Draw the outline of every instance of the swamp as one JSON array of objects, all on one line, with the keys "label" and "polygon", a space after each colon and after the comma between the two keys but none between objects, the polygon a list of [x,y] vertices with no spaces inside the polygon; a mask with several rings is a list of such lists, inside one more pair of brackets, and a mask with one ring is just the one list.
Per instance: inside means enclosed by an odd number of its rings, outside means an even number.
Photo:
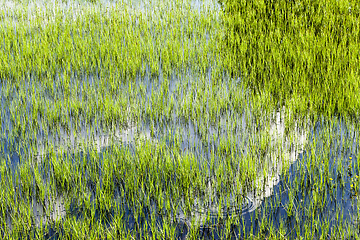
[{"label": "swamp", "polygon": [[360,5],[354,0],[74,0],[3,0],[0,6],[0,239],[360,239],[359,193],[360,189],[359,133],[360,87]]}]

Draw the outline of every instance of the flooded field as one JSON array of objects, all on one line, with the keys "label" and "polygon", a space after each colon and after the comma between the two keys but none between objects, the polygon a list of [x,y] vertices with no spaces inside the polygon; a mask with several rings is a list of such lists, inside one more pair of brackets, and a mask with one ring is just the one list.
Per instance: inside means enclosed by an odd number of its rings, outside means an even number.
[{"label": "flooded field", "polygon": [[228,70],[229,61],[221,44],[224,36],[222,6],[212,1],[67,1],[30,1],[26,4],[16,1],[6,1],[0,5],[0,203],[0,235],[2,239],[85,239],[359,239],[359,137],[357,117],[340,114],[303,114],[292,100],[281,104],[270,92],[254,93],[247,81],[252,75]]}]

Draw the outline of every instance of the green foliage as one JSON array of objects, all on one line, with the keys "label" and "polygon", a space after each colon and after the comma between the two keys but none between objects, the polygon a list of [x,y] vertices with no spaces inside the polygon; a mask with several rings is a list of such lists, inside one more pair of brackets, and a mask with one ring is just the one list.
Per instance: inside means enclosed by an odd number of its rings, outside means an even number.
[{"label": "green foliage", "polygon": [[[158,75],[160,70],[165,75],[170,74],[174,69],[185,68],[196,63],[208,64],[210,57],[207,50],[215,44],[213,40],[200,45],[198,41],[204,38],[203,34],[204,30],[194,23],[200,23],[209,31],[215,27],[210,24],[212,16],[196,15],[192,12],[187,12],[187,19],[191,20],[188,27],[183,17],[188,10],[185,6],[181,9],[170,9],[166,15],[154,14],[148,17],[143,11],[136,11],[124,4],[118,3],[114,8],[106,10],[105,15],[96,7],[83,8],[82,14],[78,16],[74,13],[66,15],[60,9],[54,9],[54,17],[48,13],[36,12],[30,12],[25,14],[17,9],[11,17],[17,21],[15,26],[10,17],[4,20],[0,28],[1,47],[0,56],[0,78],[8,78],[13,81],[17,81],[29,73],[41,78],[55,77],[61,71],[91,74],[96,74],[99,70],[105,76],[119,72],[122,81],[134,79],[138,73],[144,74],[146,61],[153,75]],[[23,18],[27,14],[34,14],[34,20]]]},{"label": "green foliage", "polygon": [[[358,126],[346,119],[325,124],[312,138],[298,172],[291,168],[290,154],[302,148],[296,128],[309,131],[307,118],[300,119],[296,111],[307,113],[309,109],[325,111],[320,102],[328,104],[327,113],[355,111],[358,103],[349,101],[357,94],[356,35],[348,34],[348,30],[356,32],[357,24],[345,1],[326,3],[307,2],[303,3],[279,1],[221,1],[223,13],[213,9],[191,10],[189,0],[168,2],[160,0],[148,11],[133,8],[132,3],[116,3],[109,9],[103,0],[56,0],[50,3],[42,2],[45,10],[29,10],[27,5],[14,7],[11,11],[0,9],[0,96],[2,100],[0,138],[0,234],[6,239],[45,238],[55,230],[54,237],[84,239],[141,239],[147,235],[151,239],[174,239],[178,231],[178,224],[189,224],[186,239],[199,239],[202,228],[215,229],[213,233],[223,239],[233,238],[233,231],[244,218],[231,214],[224,218],[225,212],[230,213],[232,206],[244,207],[244,199],[263,192],[269,183],[267,190],[272,191],[277,178],[281,173],[280,196],[288,192],[290,201],[284,204],[280,198],[267,210],[269,201],[251,215],[252,221],[260,221],[260,232],[254,233],[239,229],[239,237],[247,239],[280,239],[288,237],[322,238],[331,224],[325,214],[331,200],[344,193],[358,194],[360,161],[342,158],[346,152],[358,152]],[[280,222],[279,229],[270,212],[280,206],[285,209],[297,227]],[[290,106],[281,113],[282,124],[274,123],[274,111],[279,100]],[[204,211],[210,219],[210,209],[219,221],[198,224],[196,213]],[[338,228],[329,231],[339,232],[353,225],[337,220]],[[324,117],[318,115],[311,123],[324,123]],[[312,197],[306,202],[299,199],[299,193]],[[56,205],[63,207],[63,214],[55,214]],[[338,207],[336,217],[342,215],[343,208]],[[344,24],[334,30],[329,25]],[[265,193],[256,204],[272,193]],[[16,0],[19,5],[32,2]],[[346,20],[336,18],[341,12]],[[339,131],[339,124],[349,131]],[[259,95],[247,90],[249,86]],[[232,70],[232,77],[224,70]],[[239,79],[239,68],[244,80]]]},{"label": "green foliage", "polygon": [[359,80],[359,51],[360,47],[359,38],[359,22],[360,8],[358,2],[353,0],[335,0],[329,1],[321,0],[293,1],[283,0],[256,0],[252,1],[238,0],[220,0],[224,14],[223,19],[224,26],[223,41],[224,52],[227,56],[226,64],[234,73],[240,70],[248,85],[256,92],[268,91],[282,104],[296,101],[295,109],[300,112],[318,112],[330,114],[337,113],[343,114],[345,113],[354,114],[359,112],[360,105],[359,98],[360,89]]}]

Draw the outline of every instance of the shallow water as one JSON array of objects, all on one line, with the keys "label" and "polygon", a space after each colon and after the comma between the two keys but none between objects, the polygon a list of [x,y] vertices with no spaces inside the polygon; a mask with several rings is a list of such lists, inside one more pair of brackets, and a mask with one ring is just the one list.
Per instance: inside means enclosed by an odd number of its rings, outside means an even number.
[{"label": "shallow water", "polygon": [[[136,139],[141,139],[154,142],[165,141],[170,148],[172,144],[171,137],[175,132],[179,132],[182,140],[181,147],[185,151],[191,151],[195,152],[199,159],[210,159],[210,148],[215,150],[218,146],[217,142],[212,140],[205,144],[198,132],[199,125],[199,121],[185,121],[175,116],[172,121],[168,122],[161,120],[156,124],[156,129],[153,137],[151,136],[149,122],[145,121],[141,123],[133,123],[126,129],[117,129],[113,132],[101,133],[102,131],[91,134],[87,131],[89,127],[94,129],[94,126],[83,126],[75,138],[74,129],[70,131],[70,135],[62,128],[56,132],[55,136],[51,134],[47,136],[41,135],[37,138],[37,152],[32,154],[37,163],[47,160],[47,151],[52,148],[61,152],[68,151],[72,154],[83,151],[86,147],[93,147],[100,153],[112,146],[120,143],[126,147],[136,144]],[[223,216],[240,215],[251,213],[260,206],[264,199],[272,195],[273,189],[279,182],[279,176],[281,172],[281,161],[269,160],[268,164],[272,165],[273,170],[266,178],[261,174],[257,176],[256,184],[258,191],[249,193],[243,197],[243,203],[239,205],[239,199],[235,199],[233,194],[230,194],[228,201],[222,209],[218,209],[219,201],[216,191],[212,186],[214,179],[210,176],[207,191],[209,195],[195,199],[195,204],[193,208],[191,216],[186,217],[181,209],[174,215],[174,222],[185,222],[189,227],[193,221],[196,225],[204,226],[204,216],[208,214],[216,221],[218,214]],[[53,204],[57,211],[50,212],[50,216],[46,217],[43,210],[46,206],[35,201],[33,209],[36,220],[36,226],[39,226],[40,220],[46,222],[48,218],[52,220],[65,217],[65,208],[60,198],[56,198],[55,203],[49,200],[47,204]],[[274,145],[279,141],[284,143],[284,125],[280,118],[280,111],[273,115],[275,119],[270,125],[268,130]],[[5,139],[4,145],[3,154],[10,156],[11,169],[15,172],[17,166],[20,162],[20,155],[25,152],[20,149],[20,154],[11,150],[8,146],[12,144]],[[220,120],[220,129],[214,126],[209,126],[209,133],[217,138],[227,136],[227,125],[230,115],[224,115]],[[297,154],[294,148],[287,153],[287,160],[291,163],[296,160]],[[302,150],[306,140],[306,135],[299,132],[300,139],[296,150]],[[246,125],[245,112],[242,116],[241,129],[243,129],[244,139],[248,133],[244,127]],[[148,81],[147,91],[150,95],[153,90],[152,83]],[[275,152],[268,155],[269,158],[276,158]],[[171,85],[174,86],[178,83],[175,78]],[[213,199],[209,202],[206,200]]]},{"label": "shallow water", "polygon": [[[69,127],[60,126],[57,130],[49,130],[47,124],[41,123],[41,116],[35,116],[40,124],[40,132],[32,132],[28,128],[26,137],[16,135],[9,115],[15,112],[14,99],[20,98],[15,88],[10,88],[10,93],[4,93],[8,83],[3,79],[0,83],[1,103],[1,145],[0,154],[1,160],[14,176],[20,166],[28,161],[40,165],[49,161],[49,155],[52,150],[71,165],[90,151],[95,149],[100,163],[105,153],[110,153],[117,148],[133,150],[140,142],[163,143],[170,149],[175,145],[174,135],[179,134],[181,152],[194,154],[198,162],[199,173],[206,170],[213,154],[220,151],[220,138],[228,139],[236,135],[234,155],[240,158],[250,154],[250,142],[258,139],[263,135],[269,135],[271,139],[270,150],[263,155],[259,154],[266,161],[257,167],[256,178],[251,184],[256,190],[242,190],[240,194],[235,194],[236,183],[220,187],[215,184],[218,178],[210,171],[203,177],[206,184],[205,193],[194,195],[194,203],[190,208],[190,213],[186,214],[184,199],[174,199],[170,196],[164,196],[164,199],[172,199],[179,208],[169,213],[172,222],[176,227],[176,237],[182,239],[186,238],[191,228],[199,229],[203,238],[221,239],[220,231],[225,228],[224,221],[234,217],[239,220],[232,230],[235,238],[248,236],[262,231],[262,224],[274,224],[274,229],[280,229],[282,223],[286,222],[286,237],[295,238],[303,236],[305,229],[296,227],[307,221],[316,223],[309,209],[316,208],[315,216],[322,221],[329,221],[329,229],[320,229],[319,234],[326,231],[330,235],[337,231],[337,225],[342,224],[342,220],[347,221],[353,226],[359,226],[358,205],[358,189],[353,188],[355,176],[359,176],[357,159],[358,147],[358,130],[349,122],[336,116],[330,119],[321,118],[314,123],[309,120],[303,129],[295,125],[294,137],[291,141],[285,132],[284,109],[273,112],[273,121],[256,124],[256,113],[249,100],[241,111],[230,109],[215,120],[217,125],[203,119],[185,119],[174,112],[169,117],[161,116],[155,120],[141,112],[139,121],[128,119],[125,126],[114,126],[109,129],[93,123],[85,124],[82,118],[77,119],[69,118]],[[104,228],[108,228],[115,214],[124,213],[127,231],[139,231],[135,214],[135,208],[145,208],[141,229],[149,228],[152,214],[156,215],[159,229],[167,218],[158,213],[160,208],[155,201],[144,202],[148,195],[142,192],[144,206],[134,206],[125,194],[127,186],[119,186],[112,197],[120,207],[111,209],[109,215],[105,218],[98,213],[96,202],[96,184],[89,179],[86,183],[92,209],[96,209],[96,218],[103,222]],[[85,213],[77,201],[59,193],[54,196],[47,196],[44,203],[35,198],[31,199],[34,221],[32,225],[41,228],[41,223],[49,227],[47,236],[63,231],[52,226],[56,219],[82,218]],[[199,78],[190,72],[180,76],[175,74],[170,78],[168,100],[174,96],[176,110],[184,99]],[[145,90],[144,100],[140,93],[137,100],[140,109],[152,109],[155,104],[152,96],[160,91],[161,85],[164,81],[161,75],[155,79],[146,74],[143,78],[137,77],[136,86],[143,86]],[[27,82],[26,89],[33,87],[49,103],[57,101],[55,96],[43,89],[34,79]],[[76,76],[72,81],[78,81],[96,88],[97,74],[89,76]],[[62,5],[64,11],[74,11],[74,18],[81,16],[82,5],[72,3]],[[192,7],[201,10],[215,7],[212,2],[192,1]],[[314,165],[308,163],[313,154],[316,160],[328,156],[329,166],[324,166],[320,160]],[[133,1],[132,5],[135,10],[147,10],[147,6],[140,1]],[[32,107],[27,89],[24,99],[28,115]],[[15,6],[12,2],[6,2],[6,14],[13,15]],[[236,80],[229,79],[224,94],[231,88],[231,84],[241,84],[241,77]],[[49,174],[46,169],[42,169],[41,175],[46,185]],[[15,114],[15,119],[20,121],[25,125],[31,125],[21,116]],[[6,224],[12,229],[11,213],[6,218]],[[228,198],[220,198],[219,191],[224,188]],[[321,198],[321,207],[314,206],[315,198]],[[113,6],[110,2],[102,1],[104,8]],[[211,84],[211,68],[205,80]],[[223,160],[216,156],[215,164],[223,164]],[[14,186],[20,186],[20,181],[13,177]],[[36,2],[29,6],[30,12],[36,9]],[[324,153],[324,148],[330,144],[330,153]],[[324,137],[322,133],[330,131],[330,138]],[[74,130],[75,123],[79,123],[79,130]],[[315,185],[326,181],[322,188]],[[14,23],[20,16],[13,16]],[[63,202],[71,201],[70,207]],[[263,162],[258,159],[253,159],[258,163]],[[132,114],[130,108],[126,114]],[[201,128],[206,128],[205,135]],[[124,85],[125,90],[130,85]],[[341,216],[341,221],[335,216]],[[56,94],[61,94],[60,89]]]},{"label": "shallow water", "polygon": [[[267,172],[266,178],[261,172],[260,168],[255,181],[256,191],[248,192],[239,201],[231,192],[225,205],[219,210],[219,204],[215,190],[212,185],[213,177],[208,177],[208,184],[207,195],[195,199],[191,216],[185,217],[181,209],[175,214],[174,221],[185,223],[189,226],[194,223],[202,227],[207,227],[203,220],[205,215],[210,215],[216,223],[219,214],[224,217],[228,217],[234,214],[238,216],[243,215],[249,224],[250,220],[245,216],[249,216],[258,208],[267,208],[267,212],[272,211],[265,202],[285,194],[286,189],[282,194],[280,188],[284,181],[282,174],[284,167],[289,168],[291,179],[298,174],[301,163],[306,158],[306,151],[304,152],[308,140],[312,142],[322,130],[322,123],[318,121],[313,130],[307,129],[299,129],[295,131],[296,139],[291,142],[285,134],[285,126],[282,118],[284,111],[273,113],[273,121],[266,126],[264,132],[268,132],[271,137],[272,147],[282,145],[283,152],[276,151],[270,152],[266,155],[268,168],[273,171]],[[136,144],[136,138],[154,142],[165,141],[170,148],[172,144],[171,137],[177,131],[181,137],[181,147],[185,152],[189,151],[194,152],[199,159],[208,160],[210,156],[210,149],[217,151],[220,137],[227,137],[229,125],[236,114],[223,115],[218,128],[208,123],[208,131],[214,140],[206,139],[199,134],[200,121],[184,120],[174,115],[171,120],[167,121],[160,119],[155,124],[155,131],[152,135],[150,128],[151,123],[145,120],[139,123],[129,123],[128,128],[118,128],[114,131],[97,131],[92,135],[87,129],[99,127],[83,125],[76,138],[73,130],[67,131],[62,128],[55,135],[51,134],[47,136],[40,134],[37,139],[37,153],[32,153],[38,163],[45,159],[50,145],[55,149],[69,150],[72,154],[83,151],[86,147],[93,146],[99,153],[120,142],[125,147]],[[3,143],[2,156],[9,156],[10,161],[6,163],[14,172],[21,161],[21,155],[25,153],[26,146],[21,146],[19,139],[8,135],[12,128],[11,123],[8,119],[9,109],[3,97],[2,104],[2,122]],[[247,122],[248,116],[244,113],[236,116],[238,120],[239,137],[238,141],[245,142],[251,138],[250,133],[247,128],[252,122]],[[332,149],[343,148],[344,135],[349,134],[342,121],[332,127],[339,133],[339,146],[334,145]],[[151,104],[151,94],[157,91],[156,85],[145,76],[146,91],[148,95],[145,105]],[[346,216],[350,217],[354,205],[350,196],[343,204],[344,211],[349,212]],[[181,84],[175,76],[170,85],[171,93],[180,99],[184,98],[178,95],[176,84]],[[65,217],[64,208],[57,199],[56,207],[62,209],[61,214],[51,213],[49,218]],[[355,139],[351,147],[354,155],[357,150]],[[38,222],[42,215],[41,210],[35,210]],[[311,205],[311,194],[307,194],[304,198]],[[239,152],[246,154],[247,149],[240,149],[242,144],[238,144]],[[36,209],[40,209],[41,204],[36,203]],[[287,159],[287,164],[283,166],[283,159]],[[342,191],[349,192],[337,188],[338,194]],[[330,167],[336,164],[330,161]],[[302,161],[296,162],[299,156]],[[330,201],[327,206],[333,206]],[[17,97],[15,92],[13,98]],[[288,184],[293,184],[288,180]],[[138,84],[142,83],[140,79]],[[321,148],[321,145],[316,147]]]},{"label": "shallow water", "polygon": [[[268,134],[271,139],[271,150],[264,156],[268,171],[265,176],[260,165],[253,185],[256,191],[244,191],[240,198],[231,189],[237,186],[228,186],[228,198],[221,203],[215,186],[216,177],[210,174],[205,177],[207,184],[205,195],[195,196],[190,216],[183,213],[184,203],[180,198],[178,211],[171,214],[173,223],[179,228],[177,234],[178,238],[185,238],[190,228],[195,227],[203,231],[204,236],[220,238],[217,234],[207,230],[213,226],[218,226],[222,219],[234,217],[242,219],[240,226],[244,226],[245,232],[237,230],[235,235],[245,235],[259,231],[262,219],[270,219],[278,228],[281,221],[290,218],[290,227],[297,224],[295,217],[306,220],[308,214],[306,210],[313,204],[312,200],[316,194],[313,183],[318,181],[305,163],[312,150],[321,157],[323,146],[331,142],[329,167],[333,182],[339,181],[334,176],[341,175],[345,184],[342,188],[338,183],[327,187],[321,196],[325,196],[323,207],[319,211],[323,219],[342,212],[343,219],[358,224],[356,192],[351,191],[351,178],[359,174],[356,168],[357,162],[356,157],[358,146],[356,141],[358,134],[354,126],[339,118],[334,117],[331,122],[322,118],[312,125],[310,119],[305,128],[295,126],[294,139],[290,140],[286,132],[284,117],[284,110],[272,113],[272,122],[264,123],[260,131],[252,131],[255,116],[249,108],[240,113],[230,111],[218,119],[219,125],[214,125],[209,122],[205,124],[211,138],[200,135],[200,129],[203,123],[202,119],[193,120],[180,118],[175,114],[168,119],[163,117],[152,123],[144,116],[141,122],[128,121],[128,127],[117,127],[106,131],[94,125],[83,125],[77,132],[72,129],[68,131],[61,127],[54,133],[47,134],[39,133],[36,139],[36,152],[32,152],[19,138],[8,134],[13,130],[9,119],[11,100],[18,97],[15,90],[7,101],[2,95],[2,144],[1,155],[11,171],[16,172],[17,166],[26,162],[23,155],[31,154],[36,163],[46,162],[51,148],[60,153],[68,151],[75,159],[75,152],[79,157],[88,149],[96,149],[100,157],[101,153],[112,151],[112,147],[133,148],[139,141],[164,142],[170,148],[174,145],[174,133],[179,134],[181,148],[185,152],[193,152],[199,161],[199,168],[206,168],[212,152],[218,151],[221,137],[228,138],[235,127],[237,137],[236,154],[245,157],[249,150],[249,142],[264,134]],[[64,206],[62,197],[51,197],[45,204],[33,199],[34,226],[40,226],[40,222],[49,223],[58,219],[83,215],[75,203],[70,207]],[[134,224],[133,208],[122,193],[126,189],[118,189],[114,197],[122,206],[125,216],[129,220],[127,228],[132,231]],[[145,76],[144,80],[138,79],[138,85],[145,84],[146,100],[143,106],[151,105],[151,96],[158,91],[159,85]],[[169,85],[170,93],[181,101],[184,97],[182,87],[178,89],[177,84],[184,84],[183,77],[174,76]],[[151,202],[146,207],[149,215],[144,222],[149,221],[149,216],[158,209],[157,203]],[[341,174],[336,167],[342,161],[346,168],[350,167],[350,174]],[[331,130],[333,140],[322,137],[323,133]],[[294,206],[295,212],[288,216],[288,206],[290,202]],[[96,190],[90,184],[88,188],[93,200]],[[196,77],[187,76],[190,84],[195,83]],[[334,226],[339,222],[332,217],[329,225]],[[57,210],[44,213],[51,206]],[[163,217],[160,215],[156,217],[160,223]],[[97,129],[92,134],[88,129]],[[11,220],[7,217],[8,225],[11,225]],[[299,236],[301,232],[290,233]],[[97,79],[90,77],[91,82]],[[3,82],[1,88],[6,88]],[[153,124],[155,130],[150,130]],[[222,159],[217,159],[219,164]],[[111,222],[111,216],[107,219]],[[335,230],[329,229],[329,233]]]}]

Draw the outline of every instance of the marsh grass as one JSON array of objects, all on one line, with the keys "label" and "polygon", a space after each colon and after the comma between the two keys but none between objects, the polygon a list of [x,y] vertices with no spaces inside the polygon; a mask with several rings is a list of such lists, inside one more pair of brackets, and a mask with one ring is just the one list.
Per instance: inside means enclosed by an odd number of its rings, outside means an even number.
[{"label": "marsh grass", "polygon": [[[341,102],[333,103],[326,92],[314,101],[329,100],[332,104],[327,114],[307,115],[307,100],[296,94],[297,84],[304,84],[304,93],[318,90],[323,82],[315,82],[308,86],[290,74],[285,65],[292,63],[300,76],[303,57],[295,54],[284,62],[265,54],[261,59],[258,44],[263,40],[270,44],[274,38],[263,38],[250,44],[239,60],[241,71],[234,71],[233,61],[221,44],[228,17],[215,4],[184,1],[125,2],[85,1],[80,4],[72,1],[30,2],[28,7],[18,2],[7,2],[0,6],[0,111],[1,130],[0,135],[0,234],[2,238],[84,238],[105,239],[147,238],[151,239],[180,238],[196,239],[201,238],[314,238],[358,236],[356,221],[358,217],[355,206],[359,188],[358,125],[350,116],[334,117],[328,114],[335,108],[352,111],[347,99],[356,95],[350,91]],[[284,76],[291,82],[284,82],[280,92],[274,91],[280,80],[275,62],[284,68]],[[291,49],[294,45],[284,38],[284,43],[271,50]],[[266,34],[259,21],[250,31]],[[331,210],[339,200],[340,195],[344,203],[335,212]],[[310,69],[314,78],[317,73],[324,64]],[[260,79],[274,79],[272,83],[259,84]],[[242,32],[243,39],[250,41],[250,32]],[[342,70],[345,63],[340,62],[334,70]],[[252,3],[247,6],[253,18]],[[283,93],[290,89],[294,92],[291,96]],[[248,62],[255,66],[249,71]],[[348,51],[343,57],[352,56]],[[260,94],[253,94],[254,87]],[[284,32],[287,26],[279,26]],[[307,92],[310,85],[315,89]],[[348,215],[340,214],[346,210]]]},{"label": "marsh grass", "polygon": [[358,94],[359,90],[359,74],[358,70],[359,60],[358,43],[359,27],[358,23],[359,17],[358,5],[356,1],[325,1],[321,0],[313,1],[240,1],[234,0],[224,1],[220,0],[224,14],[223,49],[227,56],[225,64],[235,72],[241,71],[245,77],[246,85],[257,93],[269,92],[274,98],[279,100],[281,104],[292,105],[297,114],[304,114],[309,111],[313,114],[322,113],[330,116],[334,114],[348,114],[352,116],[357,115],[359,110]]}]

